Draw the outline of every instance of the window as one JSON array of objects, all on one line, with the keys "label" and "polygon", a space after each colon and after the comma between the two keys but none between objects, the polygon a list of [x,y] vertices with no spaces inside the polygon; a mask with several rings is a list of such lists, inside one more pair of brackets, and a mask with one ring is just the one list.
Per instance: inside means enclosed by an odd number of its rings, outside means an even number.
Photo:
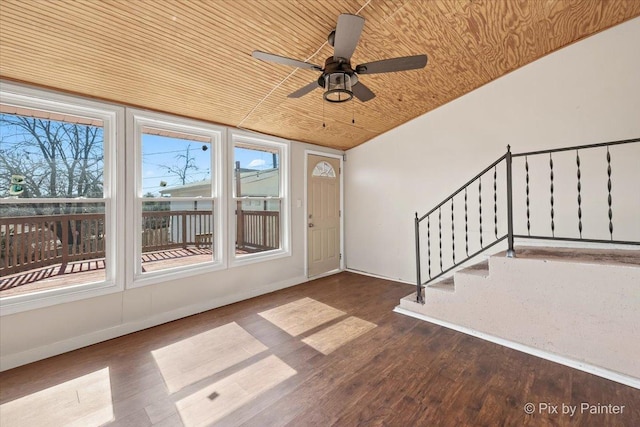
[{"label": "window", "polygon": [[135,190],[132,215],[135,219],[135,253],[132,258],[136,260],[132,280],[135,285],[167,279],[181,273],[194,274],[194,269],[218,267],[222,265],[222,244],[219,194],[220,190],[220,162],[221,130],[198,123],[160,115],[132,112],[129,119],[133,121],[135,148]]},{"label": "window", "polygon": [[259,139],[235,133],[232,137],[233,146],[232,183],[232,215],[234,226],[231,234],[234,238],[234,260],[239,261],[255,260],[288,253],[288,237],[289,233],[288,216],[288,143]]},{"label": "window", "polygon": [[215,270],[289,255],[290,229],[288,142],[236,132],[227,134],[225,128],[171,116],[104,104],[3,82],[0,101],[0,315],[8,314],[104,294]]},{"label": "window", "polygon": [[335,178],[336,174],[334,169],[327,161],[322,161],[317,163],[312,172],[312,176],[317,177],[324,177]]},{"label": "window", "polygon": [[69,300],[68,295],[115,287],[118,261],[116,254],[117,219],[115,158],[116,136],[116,117],[122,110],[104,110],[89,102],[72,105],[40,97],[43,93],[9,85],[2,85],[16,91],[3,92],[0,110],[0,300],[4,315],[18,306],[36,307]]}]

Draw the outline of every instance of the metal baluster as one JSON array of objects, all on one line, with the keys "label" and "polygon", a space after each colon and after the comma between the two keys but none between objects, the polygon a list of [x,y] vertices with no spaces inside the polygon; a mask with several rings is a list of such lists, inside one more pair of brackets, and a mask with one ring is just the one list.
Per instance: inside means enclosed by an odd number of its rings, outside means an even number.
[{"label": "metal baluster", "polygon": [[415,235],[416,257],[416,287],[417,303],[423,303],[422,294],[421,268],[420,253],[420,236],[419,225],[420,221],[417,212],[415,214]]},{"label": "metal baluster", "polygon": [[479,231],[480,243],[480,247],[483,248],[482,226],[482,194],[481,177],[478,178],[479,186],[478,184],[479,192]]},{"label": "metal baluster", "polygon": [[455,199],[451,198],[451,218],[452,222],[451,224],[452,244],[452,257],[453,263],[455,266],[456,261],[455,260],[455,242],[454,215],[454,200]]},{"label": "metal baluster", "polygon": [[494,182],[493,186],[494,192],[494,230],[495,235],[496,239],[498,236],[498,232],[497,211],[497,167],[498,166],[494,167]]},{"label": "metal baluster", "polygon": [[611,191],[612,187],[611,176],[612,172],[611,165],[611,156],[609,151],[609,147],[607,145],[607,172],[608,180],[607,184],[608,192],[608,211],[609,225],[610,239],[613,240],[612,231],[613,233],[612,212],[612,200]]},{"label": "metal baluster", "polygon": [[512,155],[510,149],[510,145],[507,145],[507,152],[505,156],[506,177],[507,193],[507,237],[508,247],[506,256],[510,258],[515,257],[513,223],[513,201],[512,168]]},{"label": "metal baluster", "polygon": [[577,177],[577,188],[578,194],[577,198],[578,206],[578,226],[580,238],[582,238],[582,231],[583,227],[581,219],[582,218],[581,201],[581,180],[580,159],[578,150],[576,150]]},{"label": "metal baluster", "polygon": [[550,159],[550,201],[551,211],[550,209],[551,219],[551,226],[552,236],[555,237],[555,233],[554,212],[554,179],[553,166],[552,153],[549,153]]},{"label": "metal baluster", "polygon": [[469,256],[468,235],[468,219],[467,198],[467,189],[465,186],[464,195],[464,202],[465,222],[465,250],[467,257]]},{"label": "metal baluster", "polygon": [[427,216],[427,233],[428,241],[427,239],[428,259],[428,274],[430,280],[431,278],[431,253],[430,246],[431,248],[430,239],[430,216]]},{"label": "metal baluster", "polygon": [[439,237],[439,261],[441,272],[443,272],[442,251],[442,234],[441,213],[441,208],[438,208],[438,217]]},{"label": "metal baluster", "polygon": [[529,180],[530,182],[529,174],[529,170],[528,159],[526,155],[525,157],[525,161],[526,181],[526,205],[527,227],[527,233],[529,237],[530,235],[530,193]]}]

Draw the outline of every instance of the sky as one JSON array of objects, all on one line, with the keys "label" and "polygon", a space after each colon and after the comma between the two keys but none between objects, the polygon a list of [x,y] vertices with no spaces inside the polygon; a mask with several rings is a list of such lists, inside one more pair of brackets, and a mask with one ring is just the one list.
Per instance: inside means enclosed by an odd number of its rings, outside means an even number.
[{"label": "sky", "polygon": [[[196,141],[148,134],[144,133],[142,141],[142,166],[143,194],[151,193],[155,196],[159,196],[158,191],[166,187],[181,185],[182,181],[177,171],[184,169],[188,148],[192,167],[188,169],[185,175],[185,184],[210,179],[212,170],[212,152],[209,148],[209,144]],[[273,168],[273,160],[272,153],[263,151],[236,147],[234,151],[234,161],[239,160],[241,168],[260,170]],[[10,125],[0,123],[0,138],[4,143],[0,142],[0,151],[9,147],[14,143],[22,139]],[[32,160],[37,161],[35,157],[42,156],[41,152],[34,146],[34,150],[29,150]],[[8,188],[11,178],[2,176],[3,186]]]},{"label": "sky", "polygon": [[[161,183],[166,183],[166,187],[181,185],[182,181],[178,174],[168,169],[179,169],[184,168],[187,150],[189,146],[189,157],[193,159],[192,163],[195,167],[187,171],[185,183],[190,183],[210,179],[212,166],[211,149],[202,150],[210,144],[195,141],[145,134],[143,140],[142,154],[143,164],[142,172],[143,180],[143,194],[152,193],[159,197],[158,191],[165,187]],[[234,161],[240,161],[240,167],[244,169],[253,169],[260,170],[273,168],[273,160],[272,153],[268,152],[237,147],[234,150]]]}]

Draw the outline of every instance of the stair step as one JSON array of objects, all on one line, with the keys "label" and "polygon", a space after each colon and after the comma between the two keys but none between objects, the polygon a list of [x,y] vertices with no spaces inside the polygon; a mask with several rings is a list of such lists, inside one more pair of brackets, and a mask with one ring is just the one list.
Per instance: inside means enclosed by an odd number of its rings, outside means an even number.
[{"label": "stair step", "polygon": [[[603,264],[617,266],[640,266],[640,250],[634,249],[597,249],[575,248],[549,247],[534,247],[518,246],[516,249],[516,258],[540,259],[552,261],[570,262],[588,264]],[[506,256],[506,252],[501,252],[496,256]]]},{"label": "stair step", "polygon": [[489,277],[489,265],[488,260],[482,262],[472,265],[463,269],[458,272],[461,273],[473,275],[481,277]]},{"label": "stair step", "polygon": [[453,277],[449,277],[433,284],[428,285],[427,287],[431,289],[436,289],[449,292],[454,292],[454,281]]}]

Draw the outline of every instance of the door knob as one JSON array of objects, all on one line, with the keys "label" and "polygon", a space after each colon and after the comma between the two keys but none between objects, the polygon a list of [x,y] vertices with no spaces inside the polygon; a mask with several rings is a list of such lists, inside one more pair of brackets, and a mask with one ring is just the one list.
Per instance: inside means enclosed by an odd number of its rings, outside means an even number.
[{"label": "door knob", "polygon": [[314,224],[313,223],[309,223],[309,228],[315,227],[314,226]]}]

